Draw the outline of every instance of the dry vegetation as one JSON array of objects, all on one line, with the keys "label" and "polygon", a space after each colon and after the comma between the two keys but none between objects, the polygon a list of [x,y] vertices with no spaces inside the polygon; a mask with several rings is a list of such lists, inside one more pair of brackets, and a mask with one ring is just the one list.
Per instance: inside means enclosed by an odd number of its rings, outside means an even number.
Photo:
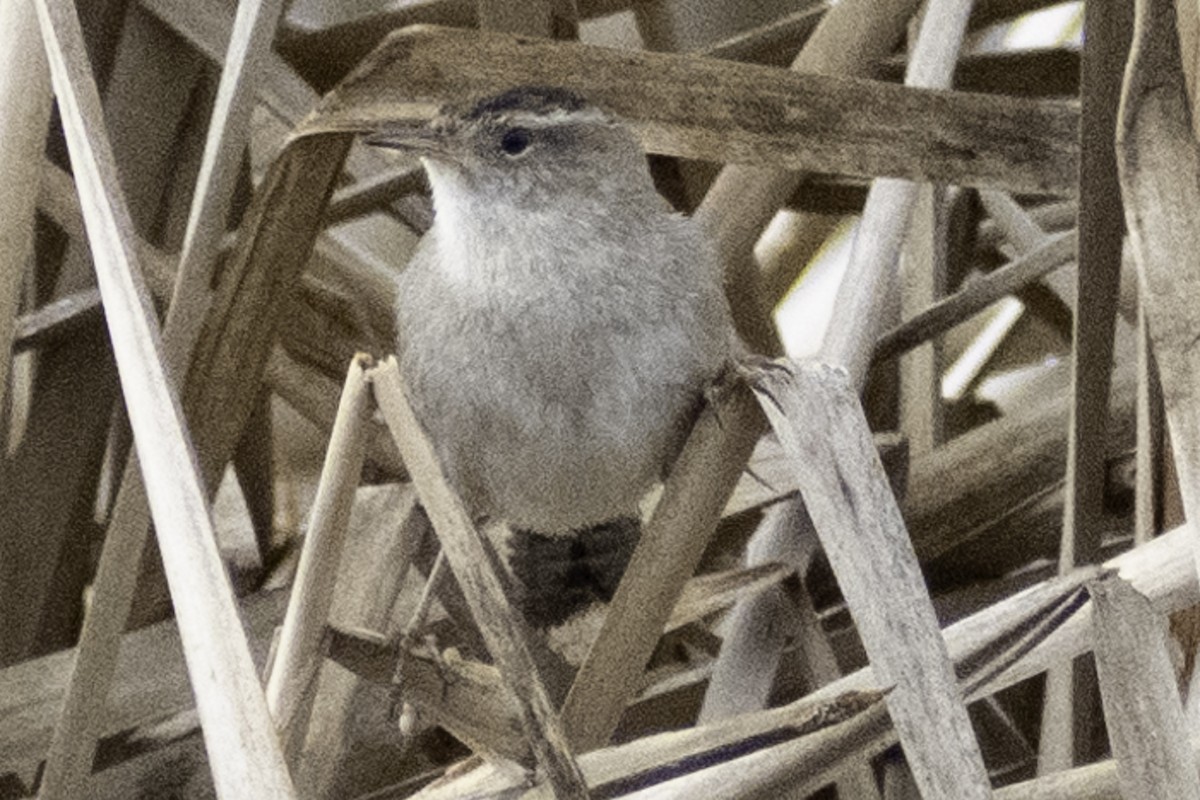
[{"label": "dry vegetation", "polygon": [[[1194,2],[1085,3],[1086,46],[997,51],[983,45],[1045,0],[854,0],[739,4],[675,0],[430,0],[350,4],[271,0],[3,0],[0,12],[0,798],[718,798],[1200,798],[1194,738],[1200,731],[1195,518],[1200,465],[1200,152],[1193,122],[1200,11]],[[643,536],[607,613],[578,648],[578,663],[546,665],[550,645],[513,610],[491,541],[447,486],[392,362],[392,279],[432,214],[420,167],[355,140],[445,101],[532,83],[567,85],[628,120],[643,139],[663,194],[710,225],[725,260],[730,301],[742,337],[764,356],[754,381],[714,394],[646,517]],[[773,309],[815,288],[846,214],[859,215],[829,328],[803,358],[785,359]]]}]

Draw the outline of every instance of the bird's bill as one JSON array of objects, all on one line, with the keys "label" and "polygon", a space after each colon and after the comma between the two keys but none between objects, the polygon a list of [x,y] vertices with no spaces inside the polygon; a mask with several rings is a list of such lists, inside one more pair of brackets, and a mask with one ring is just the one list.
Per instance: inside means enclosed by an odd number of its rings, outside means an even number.
[{"label": "bird's bill", "polygon": [[364,137],[365,144],[374,146],[401,150],[419,156],[446,157],[452,155],[450,143],[444,134],[423,123],[406,126],[392,126]]}]

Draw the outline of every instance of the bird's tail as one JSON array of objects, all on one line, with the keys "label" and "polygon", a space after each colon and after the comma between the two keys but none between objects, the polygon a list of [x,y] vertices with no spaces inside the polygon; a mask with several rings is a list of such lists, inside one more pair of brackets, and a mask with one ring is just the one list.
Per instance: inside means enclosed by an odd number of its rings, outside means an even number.
[{"label": "bird's tail", "polygon": [[599,603],[606,603],[612,599],[640,535],[640,520],[632,517],[622,517],[563,535],[547,535],[527,530],[513,530],[509,563],[516,584],[514,588],[516,604],[531,625],[542,630],[556,627]]}]

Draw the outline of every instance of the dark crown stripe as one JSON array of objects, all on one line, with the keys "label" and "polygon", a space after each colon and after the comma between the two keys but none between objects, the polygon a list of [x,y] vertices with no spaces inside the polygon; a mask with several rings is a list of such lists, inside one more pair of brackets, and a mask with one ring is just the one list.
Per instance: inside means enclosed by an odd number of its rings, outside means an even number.
[{"label": "dark crown stripe", "polygon": [[587,103],[580,95],[568,89],[553,87],[531,86],[512,89],[497,95],[482,99],[467,111],[465,117],[470,120],[511,111],[525,111],[537,114],[546,114],[556,111],[575,112],[587,107]]}]

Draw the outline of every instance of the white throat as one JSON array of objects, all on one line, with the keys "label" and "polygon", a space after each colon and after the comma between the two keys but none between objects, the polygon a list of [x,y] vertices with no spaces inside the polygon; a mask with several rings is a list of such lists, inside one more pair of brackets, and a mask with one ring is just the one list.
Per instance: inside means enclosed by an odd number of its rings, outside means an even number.
[{"label": "white throat", "polygon": [[599,241],[594,216],[604,210],[600,203],[581,204],[578,197],[561,197],[541,208],[517,207],[506,203],[504,198],[482,197],[464,185],[460,176],[453,170],[435,162],[427,162],[432,187],[435,213],[433,232],[441,255],[437,267],[456,287],[467,291],[494,292],[498,289],[526,290],[549,278],[555,281],[569,280],[570,275],[562,273],[563,262],[575,262],[589,251],[613,245]]}]

